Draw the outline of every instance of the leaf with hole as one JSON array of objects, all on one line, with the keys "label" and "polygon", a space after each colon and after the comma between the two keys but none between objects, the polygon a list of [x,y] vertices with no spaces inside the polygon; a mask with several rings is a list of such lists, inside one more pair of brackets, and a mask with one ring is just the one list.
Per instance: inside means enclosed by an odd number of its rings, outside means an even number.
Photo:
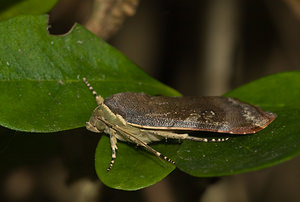
[{"label": "leaf with hole", "polygon": [[[151,95],[160,95],[175,96],[179,93],[155,80],[146,74],[132,62],[115,49],[79,25],[75,26],[71,32],[63,36],[52,36],[47,31],[47,16],[24,16],[0,22],[0,112],[0,124],[5,127],[20,131],[33,132],[51,132],[83,127],[96,106],[94,98],[81,80],[82,76],[87,77],[99,94],[105,98],[115,93],[128,91],[137,92],[144,92]],[[253,82],[229,92],[226,96],[231,96],[261,107],[266,110],[277,113],[278,117],[270,126],[257,134],[232,137],[229,141],[220,143],[204,143],[185,141],[181,144],[177,142],[161,142],[153,145],[154,148],[176,161],[178,169],[195,176],[217,176],[233,174],[254,170],[270,166],[292,158],[300,153],[299,130],[300,109],[299,102],[300,72],[288,72],[270,76]],[[175,168],[172,164],[162,161],[140,148],[130,144],[119,142],[117,163],[111,172],[106,171],[111,157],[110,144],[107,136],[102,136],[96,150],[95,165],[98,176],[106,185],[114,188],[126,190],[134,190],[146,187],[157,182],[166,176]],[[204,135],[216,135],[212,133]]]},{"label": "leaf with hole", "polygon": [[[0,23],[0,104],[0,124],[5,127],[16,130],[28,132],[52,132],[84,127],[96,105],[95,99],[82,81],[82,77],[87,77],[94,87],[104,97],[119,92],[131,91],[136,92],[145,92],[149,94],[180,95],[176,91],[150,77],[118,51],[79,25],[75,26],[71,32],[63,36],[52,36],[47,31],[47,16],[22,16]],[[164,162],[159,162],[147,153],[142,154],[146,159],[142,158],[142,162],[135,162],[150,166],[144,176],[144,180],[140,179],[137,183],[137,173],[128,172],[128,176],[121,176],[129,170],[124,169],[118,176],[122,183],[115,182],[111,185],[108,179],[117,171],[118,165],[111,175],[98,170],[103,167],[99,161],[107,165],[105,156],[111,153],[109,144],[104,136],[99,144],[101,148],[97,147],[96,158],[96,169],[102,181],[112,187],[131,190],[151,185],[168,175],[175,167]],[[130,156],[122,161],[122,149],[126,153],[135,152],[120,144],[120,162],[131,162],[135,161],[136,156]],[[156,147],[162,147],[161,151],[169,154],[169,149],[174,155],[178,144],[170,145],[165,148],[163,144]],[[141,173],[147,170],[139,169]]]}]

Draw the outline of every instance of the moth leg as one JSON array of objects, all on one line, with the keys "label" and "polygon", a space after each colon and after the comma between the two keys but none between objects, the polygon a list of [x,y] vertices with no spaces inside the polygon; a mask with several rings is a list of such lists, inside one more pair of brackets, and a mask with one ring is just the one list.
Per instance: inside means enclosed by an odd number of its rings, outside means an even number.
[{"label": "moth leg", "polygon": [[189,140],[203,142],[222,142],[227,140],[230,138],[210,138],[212,139],[207,138],[203,138],[191,136],[188,135],[190,134],[180,134],[171,132],[157,131],[151,131],[151,133],[165,138],[169,138],[183,140]]},{"label": "moth leg", "polygon": [[131,142],[136,143],[139,147],[139,145],[144,147],[147,150],[151,152],[156,155],[156,156],[169,162],[173,164],[175,164],[175,161],[163,155],[162,154],[151,147],[145,142],[137,137],[133,134],[125,129],[117,125],[118,126],[115,126],[117,130],[127,138],[131,140]]},{"label": "moth leg", "polygon": [[149,134],[154,135],[165,138],[166,139],[170,138],[173,139],[178,139],[182,140],[187,138],[188,136],[188,134],[179,134],[171,132],[163,131],[147,130],[142,130],[145,132]]},{"label": "moth leg", "polygon": [[166,156],[157,151],[145,143],[145,145],[143,144],[140,146],[146,147],[144,148],[148,150],[157,156],[158,157],[171,163],[175,165],[175,161],[174,161]]},{"label": "moth leg", "polygon": [[107,167],[107,171],[110,171],[113,166],[114,163],[116,158],[116,150],[118,149],[117,144],[117,139],[112,133],[110,136],[110,141],[112,153],[112,159],[108,168]]},{"label": "moth leg", "polygon": [[201,138],[192,136],[188,136],[187,135],[186,140],[198,141],[203,142],[223,142],[228,140],[230,138],[226,137],[228,138]]},{"label": "moth leg", "polygon": [[116,150],[118,149],[117,144],[117,132],[113,129],[109,127],[106,127],[104,132],[110,135],[110,141],[112,153],[112,157],[109,167],[108,166],[107,171],[110,171],[114,164],[116,157]]}]

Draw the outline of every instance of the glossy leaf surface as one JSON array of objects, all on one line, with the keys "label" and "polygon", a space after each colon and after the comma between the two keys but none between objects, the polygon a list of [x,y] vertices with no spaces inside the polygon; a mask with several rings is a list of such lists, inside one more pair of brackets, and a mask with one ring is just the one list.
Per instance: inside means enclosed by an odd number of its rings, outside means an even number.
[{"label": "glossy leaf surface", "polygon": [[[236,89],[226,94],[226,96],[234,97],[260,107],[267,111],[275,112],[278,116],[275,121],[263,130],[255,134],[249,135],[232,136],[227,142],[217,143],[201,143],[186,141],[181,145],[177,155],[177,167],[181,170],[195,176],[201,177],[229,175],[249,171],[255,170],[277,164],[300,154],[300,138],[299,140],[300,128],[299,124],[300,122],[300,72],[286,72],[269,76],[252,82]],[[206,136],[212,136],[217,135],[216,133],[211,133]]]},{"label": "glossy leaf surface", "polygon": [[[72,31],[64,36],[51,36],[47,31],[47,16],[34,17],[30,16],[16,18],[0,23],[0,80],[0,124],[5,127],[16,130],[30,132],[52,132],[76,128],[84,127],[96,105],[94,97],[82,81],[83,76],[87,78],[99,94],[105,97],[118,92],[145,92],[149,94],[180,95],[176,91],[162,84],[149,76],[118,51],[79,25],[75,26]],[[125,144],[120,143],[118,155],[120,159],[111,173],[107,173],[106,169],[109,164],[111,155],[110,145],[105,135],[97,146],[95,167],[100,178],[104,183],[111,187],[130,190],[141,188],[156,183],[171,172],[176,167],[165,162],[158,160],[148,153],[135,151],[135,146],[132,148]],[[170,157],[174,156],[179,144],[166,146],[162,144],[157,146],[163,152],[171,151]],[[138,152],[138,155],[132,155],[132,152]]]},{"label": "glossy leaf surface", "polygon": [[[83,127],[96,106],[95,100],[81,79],[85,76],[101,96],[105,97],[118,92],[143,92],[153,95],[159,94],[172,96],[180,94],[155,80],[146,74],[132,62],[115,49],[79,25],[75,26],[71,32],[63,36],[51,36],[47,31],[47,16],[24,16],[5,21],[0,24],[0,115],[0,124],[5,127],[16,130],[30,132],[51,132]],[[300,153],[299,127],[300,119],[300,72],[288,72],[263,78],[229,92],[226,96],[235,97],[273,112],[279,116],[271,125],[259,133],[251,135],[232,136],[227,142],[219,143],[204,143],[185,141],[180,145],[177,141],[150,145],[161,153],[176,161],[177,167],[183,171],[195,176],[219,176],[239,173],[267,167],[294,157]],[[110,172],[105,171],[111,159],[111,153],[109,140],[107,136],[102,136],[96,150],[95,165],[98,176],[106,185],[117,189],[130,190],[141,189],[157,182],[169,174],[175,167],[171,164],[160,160],[142,148],[136,148],[135,145],[119,142],[116,163]],[[198,135],[212,136],[216,133],[202,133]]]},{"label": "glossy leaf surface", "polygon": [[83,76],[87,78],[97,91],[104,97],[119,92],[132,91],[139,92],[143,91],[152,94],[179,95],[176,91],[151,78],[132,62],[115,49],[79,25],[76,25],[70,33],[64,36],[51,36],[47,31],[47,16],[37,17],[28,16],[11,19],[0,24],[0,92],[0,109],[1,113],[0,120],[0,125],[16,130],[32,132],[52,132],[76,128],[84,126],[96,105],[95,99],[82,81]]}]

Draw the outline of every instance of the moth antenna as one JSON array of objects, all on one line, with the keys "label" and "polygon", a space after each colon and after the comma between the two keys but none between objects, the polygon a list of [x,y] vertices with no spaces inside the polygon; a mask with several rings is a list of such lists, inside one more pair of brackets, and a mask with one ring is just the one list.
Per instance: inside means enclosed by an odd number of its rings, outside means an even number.
[{"label": "moth antenna", "polygon": [[97,93],[91,85],[87,80],[84,76],[83,81],[95,97],[97,104],[99,105],[103,103],[103,98],[99,95]]}]

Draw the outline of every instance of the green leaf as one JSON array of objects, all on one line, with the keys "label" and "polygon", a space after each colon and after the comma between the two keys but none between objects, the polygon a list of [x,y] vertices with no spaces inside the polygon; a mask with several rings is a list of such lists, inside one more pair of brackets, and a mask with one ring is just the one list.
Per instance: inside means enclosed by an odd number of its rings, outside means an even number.
[{"label": "green leaf", "polygon": [[51,10],[58,0],[46,0],[40,1],[42,0],[0,0],[0,20],[2,20],[17,16],[17,15],[28,14],[42,14],[47,12]]},{"label": "green leaf", "polygon": [[[269,76],[252,82],[234,90],[226,94],[226,96],[235,97],[239,99],[261,107],[265,110],[274,112],[278,115],[277,119],[266,128],[258,133],[252,135],[232,136],[228,141],[220,143],[202,143],[187,141],[183,143],[178,151],[176,162],[179,169],[191,175],[201,177],[219,176],[235,174],[260,169],[274,165],[292,158],[300,154],[300,129],[299,125],[300,121],[300,72],[287,72]],[[216,135],[214,132],[209,135]]]},{"label": "green leaf", "polygon": [[[114,165],[108,173],[107,169],[109,166],[111,159],[111,150],[109,144],[109,139],[107,136],[103,136],[100,141],[97,147],[95,160],[96,166],[96,170],[97,174],[103,183],[110,187],[118,189],[127,190],[135,190],[143,188],[151,185],[161,180],[165,177],[172,171],[175,169],[175,165],[172,164],[157,157],[153,154],[147,151],[141,147],[137,147],[133,144],[129,144],[118,142],[118,146],[117,157]],[[162,153],[172,159],[175,157],[177,149],[179,148],[180,144],[176,143],[172,143],[166,144],[162,143],[158,144],[154,143],[156,144],[151,144],[151,147]]]},{"label": "green leaf", "polygon": [[[38,132],[52,132],[82,127],[89,118],[96,105],[94,98],[82,81],[82,77],[86,77],[103,98],[118,92],[132,91],[137,92],[145,92],[149,94],[180,95],[176,91],[164,85],[150,77],[119,52],[95,36],[79,25],[75,26],[71,32],[63,36],[52,36],[46,31],[47,21],[47,16],[22,16],[0,23],[0,112],[0,124],[5,127],[21,131]],[[299,127],[297,126],[300,118],[299,107],[300,72],[290,72],[271,76],[252,82],[225,95],[238,98],[278,114],[278,118],[268,127],[257,134],[232,137],[229,141],[222,143],[203,143],[186,141],[181,145],[173,142],[167,143],[152,144],[153,148],[177,162],[177,166],[183,171],[195,176],[216,176],[232,174],[253,170],[273,165],[296,156],[300,153]],[[131,144],[118,142],[117,158],[114,166],[110,172],[106,171],[111,159],[111,150],[108,136],[102,136],[96,150],[95,165],[98,176],[106,185],[114,188],[126,190],[136,190],[154,184],[169,174],[175,168],[172,164],[162,161],[142,148],[136,148]]]},{"label": "green leaf", "polygon": [[[145,92],[149,94],[179,95],[179,93],[150,77],[137,66],[118,51],[79,25],[75,26],[71,32],[63,36],[51,36],[47,31],[47,16],[22,16],[0,23],[0,112],[0,124],[5,127],[16,130],[31,132],[51,132],[83,127],[96,106],[95,99],[82,81],[82,77],[86,77],[101,96],[105,97],[120,92]],[[96,153],[96,161],[95,166],[100,179],[109,186],[114,188],[130,190],[138,189],[155,183],[167,176],[175,167],[169,163],[161,161],[152,155],[121,142],[117,143],[119,148],[115,165],[110,172],[105,171],[110,162],[111,155],[110,144],[105,135],[99,143]],[[160,144],[155,146],[158,150],[171,157],[175,155],[179,144],[168,145]]]},{"label": "green leaf", "polygon": [[38,17],[28,16],[8,20],[0,24],[0,92],[0,112],[0,124],[5,127],[21,131],[36,132],[52,132],[82,127],[89,118],[96,105],[95,99],[82,81],[82,77],[86,77],[103,98],[118,92],[133,91],[154,94],[179,95],[177,92],[150,77],[118,51],[79,25],[75,26],[70,34],[63,36],[51,36],[47,31],[47,16]]},{"label": "green leaf", "polygon": [[[298,137],[300,130],[299,124],[300,118],[300,90],[300,72],[288,72],[266,77],[243,86],[230,92],[225,96],[235,97],[261,107],[265,110],[271,111],[277,113],[277,119],[266,128],[257,134],[232,136],[227,142],[217,143],[205,143],[190,141],[184,141],[179,147],[175,144],[171,151],[168,149],[169,145],[161,143],[158,151],[174,159],[174,153],[177,149],[176,159],[176,166],[181,170],[193,176],[204,177],[221,176],[255,170],[274,165],[294,157],[300,153],[300,141]],[[119,189],[128,190],[136,190],[150,185],[154,182],[159,181],[163,175],[157,176],[157,178],[150,183],[152,176],[151,171],[158,173],[154,168],[160,165],[161,162],[153,155],[136,149],[126,144],[127,150],[125,151],[124,144],[118,143],[119,147],[117,154],[116,165],[109,173],[106,170],[109,164],[111,157],[111,150],[107,146],[99,145],[96,152],[96,165],[99,161],[97,172],[103,182],[109,186]],[[216,133],[200,133],[209,137],[219,135]],[[109,142],[108,138],[102,139],[104,141]],[[148,158],[154,159],[149,163]]]}]

